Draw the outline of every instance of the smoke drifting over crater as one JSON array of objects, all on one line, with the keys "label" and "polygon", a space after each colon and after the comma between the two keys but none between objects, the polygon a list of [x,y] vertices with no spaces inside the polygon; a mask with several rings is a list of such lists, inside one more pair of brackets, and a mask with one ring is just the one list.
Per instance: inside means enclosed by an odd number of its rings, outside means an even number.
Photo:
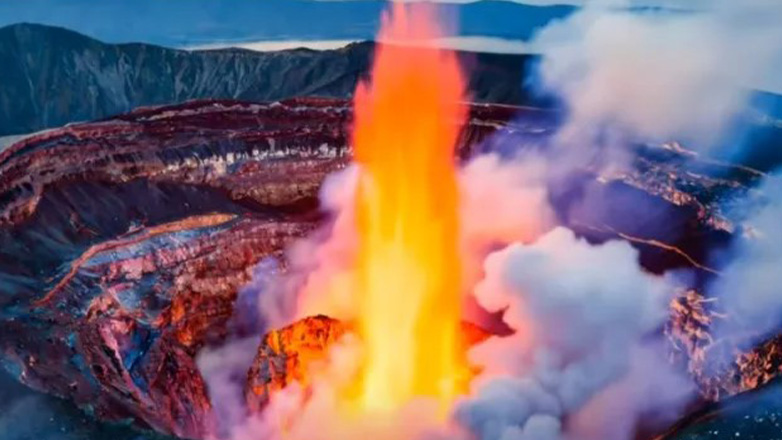
[{"label": "smoke drifting over crater", "polygon": [[[655,332],[666,318],[665,307],[672,289],[664,280],[646,273],[637,264],[637,251],[624,242],[612,242],[593,247],[565,228],[556,228],[529,245],[514,244],[489,256],[486,262],[485,278],[475,287],[475,294],[480,304],[491,312],[504,311],[504,321],[516,331],[512,337],[493,337],[473,350],[472,360],[483,369],[483,374],[476,379],[474,393],[457,411],[457,417],[484,439],[559,439],[572,432],[565,426],[567,417],[578,413],[589,401],[628,374],[633,354],[642,349],[641,341]],[[650,375],[649,379],[664,374],[674,375],[665,369]]]},{"label": "smoke drifting over crater", "polygon": [[733,337],[745,344],[755,344],[763,342],[777,333],[782,319],[782,296],[779,292],[782,278],[778,269],[782,263],[782,232],[779,227],[779,221],[782,216],[782,183],[778,174],[766,178],[750,198],[737,205],[735,215],[740,218],[739,235],[730,251],[715,256],[724,267],[721,277],[715,279],[709,287],[709,293],[719,299],[721,308],[730,312],[731,319],[718,324],[716,332],[719,337]]},{"label": "smoke drifting over crater", "polygon": [[782,18],[782,7],[778,3],[761,0],[742,2],[719,0],[690,12],[628,12],[629,1],[591,2],[577,13],[542,30],[533,43],[547,49],[539,76],[542,87],[561,97],[569,112],[569,119],[559,136],[570,145],[598,142],[609,133],[655,141],[677,140],[693,143],[703,148],[711,147],[727,134],[733,118],[747,110],[752,87],[772,77],[782,57],[782,29],[778,24]]}]

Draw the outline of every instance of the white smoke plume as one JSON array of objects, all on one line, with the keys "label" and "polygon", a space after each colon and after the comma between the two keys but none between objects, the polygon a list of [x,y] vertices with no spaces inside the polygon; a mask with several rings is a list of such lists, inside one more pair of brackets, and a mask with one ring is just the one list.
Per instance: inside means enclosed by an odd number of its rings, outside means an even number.
[{"label": "white smoke plume", "polygon": [[247,372],[251,365],[261,338],[257,336],[233,340],[217,348],[207,348],[200,351],[197,358],[197,365],[206,382],[209,393],[210,401],[214,409],[214,426],[216,431],[215,435],[219,438],[226,438],[231,436],[235,426],[243,424],[248,416],[246,407],[244,403],[244,385],[246,381]]},{"label": "white smoke plume", "polygon": [[[621,240],[593,246],[564,228],[556,227],[545,184],[549,164],[532,157],[508,162],[491,155],[477,158],[463,167],[459,175],[462,192],[462,246],[465,258],[465,294],[474,296],[482,307],[489,312],[503,312],[503,321],[516,332],[511,336],[491,338],[471,351],[471,361],[483,371],[472,383],[471,395],[456,407],[452,427],[437,423],[437,405],[424,399],[408,403],[393,414],[347,421],[339,410],[338,390],[354,376],[361,347],[349,338],[331,352],[329,361],[311,377],[318,378],[306,391],[294,385],[274,394],[263,415],[242,420],[241,391],[232,377],[247,363],[247,356],[235,354],[248,346],[208,353],[200,358],[218,416],[232,420],[228,437],[234,440],[261,440],[294,439],[340,438],[344,439],[397,438],[467,439],[476,434],[480,440],[630,440],[641,414],[659,415],[661,407],[675,408],[689,393],[653,393],[649,388],[676,383],[672,390],[688,390],[649,342],[654,340],[665,318],[666,304],[673,289],[664,279],[645,272],[638,264],[638,252]],[[350,277],[357,242],[351,213],[357,169],[349,168],[324,185],[323,204],[333,212],[333,222],[323,231],[295,245],[290,252],[292,278],[273,286],[260,277],[260,313],[272,327],[312,314],[324,314],[344,320],[354,319],[356,296]],[[596,425],[597,416],[585,417],[590,411],[599,414],[621,413],[623,424],[606,421]],[[225,367],[225,358],[233,358],[238,368]],[[619,408],[612,397],[625,399]]]},{"label": "white smoke plume", "polygon": [[[291,275],[284,288],[279,288],[267,293],[266,299],[262,300],[260,312],[267,318],[272,326],[285,325],[298,318],[318,314],[323,314],[341,320],[350,320],[354,318],[355,309],[353,280],[351,275],[357,244],[357,236],[355,230],[353,203],[358,176],[358,170],[354,165],[326,179],[320,192],[321,207],[332,216],[331,223],[313,236],[295,243],[288,252],[288,258],[291,263]],[[269,307],[270,303],[284,304],[286,307]]]},{"label": "white smoke plume", "polygon": [[[275,394],[263,415],[232,424],[230,439],[277,440],[284,431],[286,439],[351,438],[397,438],[402,431],[406,438],[466,439],[476,434],[480,440],[630,440],[641,414],[659,415],[662,407],[675,408],[689,395],[685,380],[675,374],[649,342],[653,341],[666,316],[665,307],[673,288],[662,278],[647,274],[638,264],[638,253],[628,243],[617,241],[595,246],[556,226],[546,187],[552,164],[533,156],[507,161],[492,154],[474,159],[462,168],[459,179],[462,195],[461,243],[465,265],[465,295],[471,295],[489,312],[503,312],[504,323],[516,332],[512,336],[492,338],[472,350],[471,359],[483,372],[473,383],[471,395],[458,405],[453,416],[457,427],[443,427],[437,424],[436,405],[422,398],[385,417],[346,421],[338,409],[338,390],[354,373],[361,346],[345,341],[331,353],[327,368],[318,371],[318,379],[307,391],[293,386]],[[352,167],[329,179],[322,191],[323,206],[332,213],[332,222],[322,231],[294,245],[289,252],[291,276],[274,285],[263,283],[259,304],[264,321],[275,327],[306,316],[322,314],[349,321],[355,317],[357,296],[351,276],[357,240],[352,211],[357,169]],[[222,410],[216,406],[237,403],[238,392],[229,375],[204,367],[217,412],[234,420],[241,411],[232,407]],[[618,424],[586,415],[591,412],[599,414],[621,413],[624,423]],[[671,394],[650,392],[651,388],[663,384],[678,392]],[[619,408],[614,398],[625,399]],[[215,366],[203,361],[202,367]]]},{"label": "white smoke plume", "polygon": [[569,111],[569,121],[561,132],[560,141],[585,148],[590,143],[610,143],[626,137],[643,140],[692,142],[702,147],[711,147],[730,127],[731,119],[746,109],[752,87],[768,82],[782,58],[782,3],[765,0],[736,1],[716,0],[690,12],[641,12],[628,10],[629,1],[592,1],[579,12],[542,30],[533,44],[545,48],[545,57],[541,65],[539,80],[544,88],[560,96]]},{"label": "white smoke plume", "polygon": [[744,213],[740,233],[720,277],[714,281],[709,290],[709,295],[719,298],[722,308],[730,312],[730,320],[722,323],[720,327],[716,328],[717,336],[736,335],[750,336],[756,343],[761,342],[773,331],[778,330],[782,319],[782,296],[779,289],[782,284],[782,273],[779,269],[782,265],[782,231],[778,225],[782,216],[782,183],[777,176],[771,176],[754,193],[758,196],[753,200],[746,200],[740,208]]},{"label": "white smoke plume", "polygon": [[[592,400],[626,377],[631,371],[633,356],[642,348],[641,341],[653,334],[664,322],[671,288],[664,280],[646,273],[639,267],[637,251],[625,242],[610,242],[594,247],[563,228],[557,228],[530,245],[514,244],[491,255],[486,261],[486,277],[474,290],[480,304],[489,311],[504,311],[504,321],[516,331],[512,337],[493,337],[473,350],[472,360],[483,369],[483,375],[476,380],[472,397],[461,403],[456,416],[483,440],[521,440],[560,439],[571,433],[566,425],[567,418],[576,415]],[[672,374],[668,367],[643,378],[638,377],[637,386]],[[634,405],[636,400],[628,398],[624,405]],[[639,414],[627,414],[627,420],[634,420]],[[630,438],[617,436],[610,439]]]},{"label": "white smoke plume", "polygon": [[662,355],[665,351],[661,343],[647,343],[630,351],[629,367],[625,375],[618,381],[604,389],[568,420],[568,428],[571,438],[582,440],[632,439],[639,429],[657,430],[662,426],[666,426],[680,418],[695,392],[694,384],[686,377],[672,368],[667,358]]}]

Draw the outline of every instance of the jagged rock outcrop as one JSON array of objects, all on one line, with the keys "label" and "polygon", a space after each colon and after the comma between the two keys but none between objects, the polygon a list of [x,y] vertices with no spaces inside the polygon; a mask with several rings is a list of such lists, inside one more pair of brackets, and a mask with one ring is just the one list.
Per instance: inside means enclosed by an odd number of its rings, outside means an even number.
[{"label": "jagged rock outcrop", "polygon": [[248,373],[245,394],[248,407],[253,412],[261,412],[268,402],[271,394],[284,388],[292,382],[296,382],[303,386],[307,386],[311,368],[315,367],[317,362],[323,362],[330,347],[349,331],[348,326],[334,319],[322,315],[306,318],[283,328],[271,331],[264,336],[259,347],[258,352]]}]

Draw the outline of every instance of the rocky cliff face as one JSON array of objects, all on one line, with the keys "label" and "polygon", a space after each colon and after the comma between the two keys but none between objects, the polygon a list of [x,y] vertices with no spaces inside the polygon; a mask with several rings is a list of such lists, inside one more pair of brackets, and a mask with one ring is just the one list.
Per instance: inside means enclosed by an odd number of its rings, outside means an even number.
[{"label": "rocky cliff face", "polygon": [[[367,74],[373,50],[373,43],[356,43],[340,50],[316,51],[302,49],[263,53],[242,50],[186,51],[145,44],[106,44],[65,29],[36,25],[21,24],[0,28],[0,95],[0,135],[27,133],[76,121],[88,121],[129,111],[140,106],[171,104],[197,99],[275,100],[298,96],[350,97],[359,78]],[[524,74],[535,57],[463,53],[461,58],[473,68],[471,87],[474,100],[526,105],[534,100],[532,94],[522,89]]]},{"label": "rocky cliff face", "polygon": [[[102,419],[125,422],[188,438],[203,438],[215,428],[206,386],[195,365],[194,356],[204,346],[227,336],[238,290],[251,279],[252,270],[261,259],[276,258],[285,269],[284,247],[319,224],[317,193],[324,176],[346,165],[351,151],[346,131],[352,117],[348,101],[332,99],[298,99],[268,104],[215,100],[144,109],[98,122],[73,125],[27,138],[0,153],[0,355],[4,367],[27,385],[70,399]],[[567,182],[558,182],[551,199],[562,222],[593,241],[624,238],[641,249],[642,263],[652,272],[677,267],[692,267],[705,280],[715,271],[704,264],[706,252],[730,242],[733,224],[721,211],[722,201],[743,190],[761,175],[758,171],[694,158],[677,145],[640,147],[636,165],[626,172],[600,175],[588,169]],[[743,362],[737,346],[734,364],[716,372],[698,370],[702,346],[709,343],[707,326],[701,329],[697,297],[675,303],[669,328],[673,356],[698,377],[706,398],[719,399],[758,385],[778,374],[776,341],[753,352],[762,362]],[[544,111],[492,105],[474,105],[458,151],[463,159],[488,149],[538,145],[556,127],[556,114]],[[248,398],[262,408],[263,394],[286,381],[288,353],[273,348],[274,333],[259,350],[254,369],[277,361],[274,380],[250,373],[247,389],[259,391]],[[576,209],[586,196],[599,198],[607,206],[603,211],[586,213]],[[648,221],[649,211],[665,217],[665,222]],[[500,132],[502,144],[490,140]],[[738,374],[742,386],[734,386]]]},{"label": "rocky cliff face", "polygon": [[[207,342],[223,338],[238,289],[250,280],[253,267],[264,257],[281,257],[286,245],[318,224],[317,193],[323,177],[345,165],[349,154],[345,131],[351,117],[347,102],[334,100],[296,100],[279,103],[244,103],[233,101],[204,101],[169,107],[144,109],[103,122],[76,125],[34,136],[7,148],[0,156],[0,282],[4,288],[0,301],[0,348],[5,366],[26,384],[71,399],[104,420],[128,420],[155,430],[190,438],[203,438],[211,429],[209,399],[194,362],[195,353]],[[465,142],[486,135],[495,119],[508,119],[512,110],[482,108],[476,114],[487,113],[467,134]]]}]

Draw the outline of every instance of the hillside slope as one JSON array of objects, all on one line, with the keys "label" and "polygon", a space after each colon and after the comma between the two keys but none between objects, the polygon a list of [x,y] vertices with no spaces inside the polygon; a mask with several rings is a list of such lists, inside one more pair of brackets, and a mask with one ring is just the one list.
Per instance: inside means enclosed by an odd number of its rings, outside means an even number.
[{"label": "hillside slope", "polygon": [[[185,51],[144,44],[107,44],[68,30],[40,25],[21,24],[0,28],[0,121],[0,136],[21,133],[27,133],[76,121],[94,120],[129,111],[137,107],[175,103],[202,98],[266,101],[298,96],[349,97],[359,78],[369,70],[374,44],[356,43],[341,49],[324,51],[301,49],[265,53],[234,49],[206,51]],[[462,58],[472,71],[471,86],[473,100],[517,104],[531,104],[532,94],[522,88],[524,75],[536,58],[531,56],[461,53]]]}]

